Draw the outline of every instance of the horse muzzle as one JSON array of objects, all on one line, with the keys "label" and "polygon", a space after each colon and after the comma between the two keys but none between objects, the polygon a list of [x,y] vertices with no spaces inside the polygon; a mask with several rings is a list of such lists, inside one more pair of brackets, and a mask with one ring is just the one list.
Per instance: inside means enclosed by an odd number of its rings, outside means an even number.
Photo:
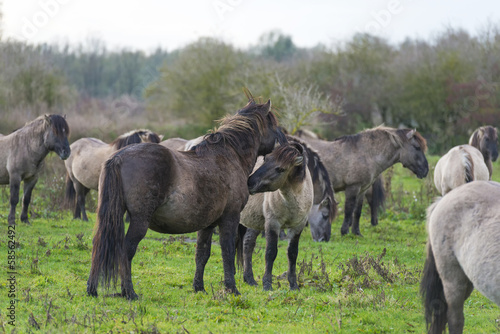
[{"label": "horse muzzle", "polygon": [[71,150],[69,149],[67,150],[63,150],[57,153],[59,157],[63,160],[64,160],[68,159],[71,153]]}]

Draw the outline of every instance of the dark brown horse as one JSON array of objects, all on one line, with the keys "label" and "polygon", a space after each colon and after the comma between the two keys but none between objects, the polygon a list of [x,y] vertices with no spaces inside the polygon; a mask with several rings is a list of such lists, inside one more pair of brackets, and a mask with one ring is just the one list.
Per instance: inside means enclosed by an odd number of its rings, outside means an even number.
[{"label": "dark brown horse", "polygon": [[[196,270],[193,285],[195,291],[204,291],[203,273],[210,254],[213,229],[218,225],[223,262],[225,289],[239,295],[235,282],[235,241],[241,212],[249,197],[247,181],[259,154],[264,155],[272,151],[276,142],[286,144],[286,138],[277,125],[277,121],[271,110],[271,102],[257,105],[252,98],[249,103],[235,115],[226,117],[216,132],[206,135],[204,141],[193,150],[185,152],[168,149],[160,145],[146,143],[128,146],[114,154],[105,164],[100,177],[99,198],[95,237],[93,241],[92,262],[87,288],[88,295],[96,296],[99,279],[108,287],[117,280],[117,275],[121,276],[121,295],[129,299],[137,298],[131,279],[131,263],[139,243],[147,233],[148,228],[161,233],[176,234],[198,231],[196,255]],[[130,226],[125,236],[123,217],[126,210],[130,215]]]},{"label": "dark brown horse", "polygon": [[332,141],[327,141],[307,138],[303,139],[319,152],[328,171],[335,192],[345,191],[345,202],[344,219],[341,231],[342,236],[347,234],[352,224],[352,232],[360,236],[359,221],[365,193],[383,171],[398,162],[415,173],[418,178],[426,177],[429,169],[427,160],[424,153],[427,147],[425,139],[415,130],[407,129],[396,129],[385,127],[378,127],[366,130],[354,135],[344,136]]},{"label": "dark brown horse", "polygon": [[21,221],[25,223],[29,224],[28,215],[28,208],[30,203],[32,191],[36,184],[38,179],[38,175],[44,164],[44,159],[50,151],[54,151],[63,161],[69,157],[71,152],[68,140],[69,130],[65,117],[58,115],[45,115],[39,117],[21,128],[8,135],[0,137],[0,184],[10,184],[10,212],[8,218],[9,225],[15,225],[15,210],[19,200],[20,183],[24,182],[23,206],[21,216]]},{"label": "dark brown horse", "polygon": [[478,149],[482,154],[484,158],[484,161],[488,169],[491,180],[492,170],[492,162],[496,161],[498,157],[498,133],[497,129],[491,126],[484,126],[475,130],[471,136],[468,144]]}]

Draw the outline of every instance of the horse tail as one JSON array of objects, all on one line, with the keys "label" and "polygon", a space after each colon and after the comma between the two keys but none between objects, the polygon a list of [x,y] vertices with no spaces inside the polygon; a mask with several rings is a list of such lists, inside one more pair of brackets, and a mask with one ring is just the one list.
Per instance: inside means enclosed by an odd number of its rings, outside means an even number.
[{"label": "horse tail", "polygon": [[377,208],[383,209],[385,206],[385,202],[386,198],[385,189],[383,183],[382,175],[378,176],[372,186],[372,207],[379,209]]},{"label": "horse tail", "polygon": [[64,206],[68,208],[73,209],[76,204],[75,203],[76,193],[73,181],[67,172],[66,179],[66,186],[64,202]]},{"label": "horse tail", "polygon": [[474,163],[472,158],[470,154],[465,150],[461,147],[460,146],[461,158],[462,156],[462,161],[464,168],[465,178],[465,182],[468,183],[474,181]]},{"label": "horse tail", "polygon": [[[447,314],[448,305],[447,305],[444,293],[443,284],[436,267],[435,259],[430,241],[428,239],[427,246],[427,256],[424,267],[422,280],[420,286],[420,294],[422,295],[425,311],[425,317],[427,325],[428,333],[432,334],[445,333],[447,321],[448,323]],[[427,215],[428,219],[438,202],[439,198],[428,208]]]},{"label": "horse tail", "polygon": [[111,281],[116,285],[117,280],[120,268],[124,268],[126,264],[126,255],[124,252],[124,222],[123,218],[126,209],[123,190],[123,186],[120,169],[121,167],[121,159],[119,155],[115,155],[110,159],[105,162],[100,179],[98,205],[97,212],[96,231],[93,241],[92,259],[91,270],[87,290],[90,295],[97,296],[97,287],[100,279],[106,289],[109,289]]},{"label": "horse tail", "polygon": [[238,269],[240,269],[244,264],[243,253],[243,249],[244,237],[247,230],[247,229],[248,228],[241,224],[239,224],[238,227],[238,234],[236,240],[236,254]]}]

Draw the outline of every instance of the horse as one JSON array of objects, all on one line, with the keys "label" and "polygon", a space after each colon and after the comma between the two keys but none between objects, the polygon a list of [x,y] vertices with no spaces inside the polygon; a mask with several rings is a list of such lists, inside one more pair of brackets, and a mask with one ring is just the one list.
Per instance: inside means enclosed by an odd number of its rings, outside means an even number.
[{"label": "horse", "polygon": [[328,242],[331,237],[331,223],[335,218],[337,214],[337,203],[335,199],[334,193],[328,172],[318,153],[311,148],[308,144],[296,137],[292,136],[287,136],[288,141],[298,143],[304,148],[304,152],[307,157],[307,166],[311,175],[314,193],[313,204],[309,213],[307,224],[309,225],[312,237],[314,241],[323,242]]},{"label": "horse", "polygon": [[[333,188],[332,188],[328,173],[318,153],[311,149],[307,144],[296,137],[291,136],[287,136],[287,141],[300,143],[304,149],[308,157],[308,166],[312,179],[314,191],[314,199],[313,204],[308,216],[308,222],[313,240],[320,242],[329,242],[331,235],[331,223],[337,213],[337,203],[335,200]],[[184,151],[188,151],[200,143],[204,136],[202,136],[191,140],[187,140],[182,138],[171,138],[159,143],[167,148]]]},{"label": "horse", "polygon": [[[378,212],[384,208],[385,204],[385,192],[382,173],[375,180],[370,188],[368,188],[365,194],[365,197],[370,208],[371,220],[371,225],[374,226],[378,225]],[[309,130],[305,129],[299,129],[296,134],[296,138],[322,139],[319,135]]]},{"label": "horse", "polygon": [[416,130],[408,129],[397,129],[380,126],[375,128],[365,130],[357,134],[340,137],[333,141],[329,141],[307,138],[303,138],[312,148],[318,151],[327,169],[335,192],[345,191],[345,202],[344,219],[341,229],[341,235],[347,234],[352,224],[352,232],[357,235],[361,235],[359,224],[364,194],[382,172],[396,163],[401,163],[404,167],[409,169],[419,178],[425,178],[429,170],[428,164],[425,154],[427,148],[426,141]]},{"label": "horse", "polygon": [[487,165],[485,164],[483,156],[479,150],[472,146],[468,145],[461,145],[452,148],[443,156],[439,159],[435,167],[434,176],[434,184],[439,193],[443,196],[455,188],[466,183],[478,180],[489,180],[490,176]]},{"label": "horse", "polygon": [[484,126],[475,130],[471,136],[468,144],[478,149],[482,154],[484,158],[484,161],[488,169],[491,180],[492,170],[492,162],[496,161],[498,157],[498,133],[497,129],[491,126]]},{"label": "horse", "polygon": [[[252,271],[252,256],[257,237],[265,229],[266,243],[265,261],[266,260],[265,273],[262,280],[264,290],[272,290],[272,268],[277,255],[278,237],[281,229],[285,228],[289,229],[288,261],[289,265],[288,278],[291,290],[298,289],[296,273],[296,263],[300,236],[306,224],[313,202],[313,184],[307,161],[307,154],[300,143],[293,142],[288,145],[278,147],[262,160],[257,162],[255,172],[248,178],[248,188],[251,195],[247,204],[241,213],[240,224],[247,228],[246,232],[243,237],[238,239],[238,262],[244,266],[244,281],[251,285],[257,285]],[[243,243],[243,252],[241,252],[241,243]]]},{"label": "horse", "polygon": [[[93,241],[91,269],[87,285],[87,295],[96,296],[99,280],[109,289],[111,281],[115,284],[119,275],[121,279],[121,296],[131,299],[139,298],[133,288],[131,273],[131,263],[139,243],[150,229],[160,233],[179,234],[198,231],[195,260],[196,266],[193,287],[196,292],[205,291],[203,277],[205,266],[210,256],[212,234],[215,227],[219,226],[219,237],[223,262],[225,290],[239,295],[235,282],[235,237],[237,233],[241,212],[249,197],[247,182],[258,156],[268,154],[273,150],[276,141],[284,145],[288,142],[278,126],[276,118],[271,110],[271,101],[261,104],[250,97],[249,103],[232,116],[226,116],[217,130],[205,136],[203,141],[194,150],[186,151],[170,150],[161,145],[145,143],[128,146],[117,152],[105,163],[100,176],[96,231]],[[126,210],[130,216],[130,224],[125,236],[123,217]]]},{"label": "horse", "polygon": [[16,207],[19,201],[19,194],[21,181],[24,182],[23,190],[24,194],[22,199],[23,205],[22,212],[20,218],[23,223],[30,224],[28,217],[28,209],[30,202],[33,189],[37,182],[39,173],[43,167],[45,158],[50,151],[54,152],[63,160],[67,159],[70,155],[71,151],[68,140],[70,130],[64,116],[53,114],[45,114],[28,123],[23,127],[8,135],[0,137],[0,184],[10,184],[10,210],[8,218],[9,225],[15,225],[15,219]]},{"label": "horse", "polygon": [[138,129],[126,133],[120,136],[109,144],[95,138],[82,138],[71,144],[71,149],[73,153],[70,158],[65,161],[65,165],[67,173],[66,180],[65,202],[74,207],[74,219],[88,220],[85,208],[85,197],[91,189],[98,190],[99,178],[102,165],[113,153],[126,146],[143,142],[159,143],[163,136],[146,129]]},{"label": "horse", "polygon": [[500,245],[498,241],[500,237],[500,184],[492,181],[476,181],[459,186],[444,196],[436,201],[427,209],[427,229],[428,233],[427,254],[420,289],[423,301],[428,332],[433,334],[444,333],[448,322],[449,333],[463,333],[464,319],[463,309],[465,300],[469,297],[474,288],[500,307]]}]

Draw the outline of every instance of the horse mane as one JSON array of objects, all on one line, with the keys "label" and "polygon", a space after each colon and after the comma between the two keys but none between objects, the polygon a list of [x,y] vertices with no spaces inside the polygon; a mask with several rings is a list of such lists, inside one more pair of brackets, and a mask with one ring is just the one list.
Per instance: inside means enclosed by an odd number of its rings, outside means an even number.
[{"label": "horse mane", "polygon": [[322,198],[327,198],[329,203],[329,214],[332,219],[336,216],[337,212],[337,207],[336,203],[333,189],[328,172],[320,157],[319,153],[304,142],[296,137],[287,136],[288,142],[296,142],[300,143],[303,147],[308,157],[308,166],[311,176],[313,183],[320,181],[320,176],[322,177],[324,186]]},{"label": "horse mane", "polygon": [[126,146],[133,144],[137,144],[143,142],[147,142],[158,143],[162,140],[157,134],[149,130],[145,129],[136,129],[121,135],[113,141],[110,145],[115,147],[116,151]]},{"label": "horse mane", "polygon": [[[69,136],[70,130],[68,124],[63,116],[55,114],[46,114],[40,116],[33,120],[27,123],[22,127],[14,131],[13,133],[25,133],[29,136],[34,138],[38,136],[40,132],[45,132],[51,126],[56,136]],[[36,131],[25,131],[28,129],[36,129]]]},{"label": "horse mane", "polygon": [[[248,143],[249,140],[253,140],[255,135],[263,133],[266,122],[265,116],[260,113],[255,111],[259,110],[266,104],[257,104],[254,100],[250,100],[246,106],[241,109],[234,115],[227,115],[220,120],[219,119],[220,126],[204,136],[202,142],[192,148],[196,154],[203,155],[209,146],[218,145],[224,146],[229,145],[237,150],[241,143]],[[275,115],[271,112],[267,115],[270,117],[272,125],[277,127],[278,123]],[[253,136],[248,136],[250,132]]]},{"label": "horse mane", "polygon": [[[401,147],[404,143],[409,141],[407,135],[412,129],[405,128],[401,129],[397,129],[384,126],[377,126],[377,127],[369,129],[364,130],[356,134],[342,136],[333,140],[335,141],[352,145],[356,146],[359,141],[364,137],[368,136],[375,140],[377,133],[384,133],[388,134],[392,142],[397,146]],[[413,137],[418,143],[424,153],[427,151],[427,144],[425,139],[420,133],[415,130]]]}]

